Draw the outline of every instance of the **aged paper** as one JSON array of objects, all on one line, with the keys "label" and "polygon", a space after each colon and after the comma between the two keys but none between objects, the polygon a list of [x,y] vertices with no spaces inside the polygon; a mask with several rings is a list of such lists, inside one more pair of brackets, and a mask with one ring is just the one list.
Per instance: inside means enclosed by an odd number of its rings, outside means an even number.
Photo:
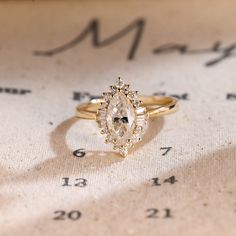
[{"label": "aged paper", "polygon": [[[235,70],[236,60],[234,53],[236,38],[236,1],[168,0],[162,1],[46,1],[0,2],[0,135],[0,236],[37,236],[41,235],[122,236],[128,235],[195,236],[235,236],[236,232],[236,86]],[[110,145],[106,145],[95,122],[74,118],[76,105],[106,91],[119,75],[134,89],[145,95],[158,94],[177,96],[181,107],[176,114],[150,121],[148,131],[143,140],[126,159],[118,157]]]}]

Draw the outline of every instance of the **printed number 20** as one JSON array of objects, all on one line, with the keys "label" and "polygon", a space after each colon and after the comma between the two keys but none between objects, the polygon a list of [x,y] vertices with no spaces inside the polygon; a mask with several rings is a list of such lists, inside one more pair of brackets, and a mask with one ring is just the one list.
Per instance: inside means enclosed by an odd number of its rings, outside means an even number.
[{"label": "printed number 20", "polygon": [[53,213],[57,215],[52,219],[57,220],[64,220],[69,219],[74,221],[79,219],[81,216],[82,215],[80,211],[78,211],[74,210],[67,213],[67,212],[62,210],[58,210]]}]

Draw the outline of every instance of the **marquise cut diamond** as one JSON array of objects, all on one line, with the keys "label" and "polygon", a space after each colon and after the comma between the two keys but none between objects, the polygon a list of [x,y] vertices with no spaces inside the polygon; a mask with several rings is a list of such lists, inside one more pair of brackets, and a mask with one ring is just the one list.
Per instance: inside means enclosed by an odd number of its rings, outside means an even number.
[{"label": "marquise cut diamond", "polygon": [[114,149],[119,149],[120,154],[124,156],[128,155],[128,149],[141,140],[141,137],[144,132],[147,121],[147,117],[145,108],[141,107],[138,99],[137,92],[130,91],[129,85],[124,83],[121,79],[118,79],[117,84],[110,87],[112,92],[104,93],[104,101],[101,105],[101,107],[98,111],[97,116],[97,121],[100,128],[102,128],[101,133],[106,135],[106,142],[110,142],[114,144]]},{"label": "marquise cut diamond", "polygon": [[128,139],[132,139],[133,131],[135,127],[136,116],[135,111],[132,104],[125,96],[125,95],[118,91],[113,95],[113,96],[110,102],[109,103],[107,110],[107,124],[108,128],[111,133],[111,137],[112,136],[117,140],[116,144],[121,145],[125,145]]}]

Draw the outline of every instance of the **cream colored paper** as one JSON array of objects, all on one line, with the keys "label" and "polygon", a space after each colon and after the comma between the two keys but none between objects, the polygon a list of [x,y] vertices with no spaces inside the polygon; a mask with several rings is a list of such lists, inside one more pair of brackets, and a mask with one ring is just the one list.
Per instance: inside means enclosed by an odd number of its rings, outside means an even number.
[{"label": "cream colored paper", "polygon": [[[236,5],[234,1],[196,1],[190,0],[168,1],[64,1],[4,2],[0,3],[0,98],[0,154],[0,235],[7,236],[69,235],[92,236],[128,235],[195,236],[234,236],[236,232],[236,139],[236,100],[232,98],[236,91],[235,67],[236,60],[233,56],[222,61],[213,66],[206,67],[205,63],[220,56],[219,52],[200,53],[191,55],[178,53],[154,54],[153,50],[167,43],[187,44],[191,49],[211,48],[218,39],[222,42],[221,47],[227,47],[236,41]],[[89,92],[93,95],[98,95],[107,90],[119,75],[135,89],[146,95],[164,92],[168,95],[175,94],[179,95],[188,94],[188,100],[180,100],[180,110],[175,114],[152,121],[144,140],[131,155],[124,159],[117,157],[110,145],[105,145],[96,123],[92,121],[77,120],[74,116],[74,109],[78,102],[73,99],[73,92]],[[126,59],[134,38],[135,30],[110,45],[98,48],[93,47],[91,43],[92,35],[70,49],[50,57],[36,56],[32,53],[36,50],[48,50],[67,43],[81,33],[95,17],[100,22],[100,38],[104,40],[138,19],[145,19],[145,28],[133,61]],[[78,210],[83,215],[77,221],[64,216],[64,220],[54,220],[59,209],[67,213]],[[84,187],[62,187],[64,177],[69,177],[72,185],[76,178],[85,178],[88,184]],[[10,94],[8,88],[27,89],[32,91],[24,95]],[[85,148],[87,155],[82,158],[77,158],[71,153],[80,148]],[[158,209],[157,218],[147,218],[151,213],[150,208]],[[178,180],[173,184],[162,182],[173,175]],[[152,178],[158,178],[162,186],[153,186]],[[166,208],[170,209],[172,218],[164,218]],[[164,157],[162,147],[173,147]]]}]

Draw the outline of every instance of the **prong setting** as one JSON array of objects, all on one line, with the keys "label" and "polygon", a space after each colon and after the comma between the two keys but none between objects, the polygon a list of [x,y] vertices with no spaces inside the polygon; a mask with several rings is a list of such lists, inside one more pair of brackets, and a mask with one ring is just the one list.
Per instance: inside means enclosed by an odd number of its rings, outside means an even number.
[{"label": "prong setting", "polygon": [[132,91],[129,84],[125,84],[119,77],[115,85],[110,86],[110,92],[103,93],[104,102],[102,102],[101,106],[98,110],[97,115],[97,121],[98,125],[101,129],[101,134],[106,135],[105,142],[108,143],[112,143],[114,151],[118,149],[121,155],[125,157],[128,153],[130,148],[134,146],[134,144],[140,141],[145,129],[147,122],[147,118],[146,109],[141,106],[141,102],[138,97],[138,91]]}]

